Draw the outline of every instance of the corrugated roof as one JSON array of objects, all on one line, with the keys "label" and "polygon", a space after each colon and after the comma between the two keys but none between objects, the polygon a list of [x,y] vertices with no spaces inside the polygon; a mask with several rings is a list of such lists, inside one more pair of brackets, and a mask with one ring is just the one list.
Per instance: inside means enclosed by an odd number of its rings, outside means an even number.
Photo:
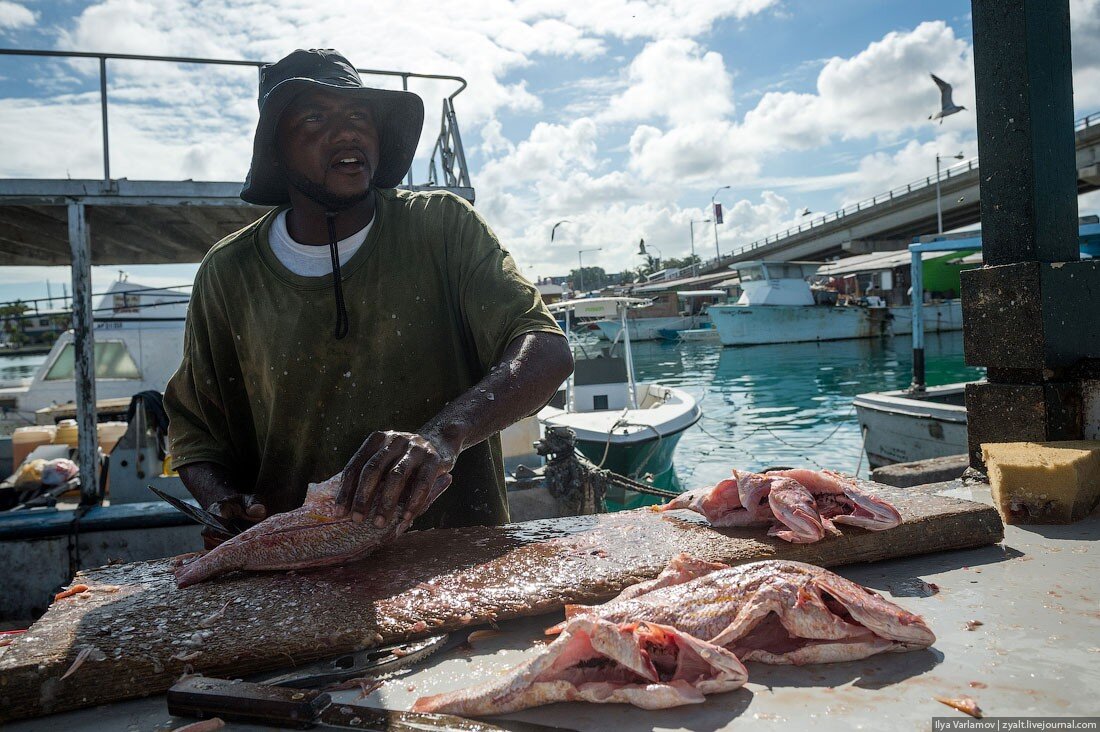
[{"label": "corrugated roof", "polygon": [[[911,254],[906,250],[900,251],[878,252],[845,258],[823,266],[817,271],[817,275],[823,275],[833,277],[843,275],[894,269],[894,268],[908,265],[911,260]],[[950,254],[950,252],[924,252],[921,259],[925,261]]]},{"label": "corrugated roof", "polygon": [[650,293],[688,289],[703,289],[698,286],[711,285],[729,279],[731,274],[728,270],[696,277],[647,283],[633,288],[634,293]]}]

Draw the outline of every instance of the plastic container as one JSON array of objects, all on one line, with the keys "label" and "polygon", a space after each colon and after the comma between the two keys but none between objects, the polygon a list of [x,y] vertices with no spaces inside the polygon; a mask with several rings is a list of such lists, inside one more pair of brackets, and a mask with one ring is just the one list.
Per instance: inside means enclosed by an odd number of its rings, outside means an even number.
[{"label": "plastic container", "polygon": [[128,423],[124,421],[107,421],[98,423],[97,428],[97,435],[100,448],[104,454],[110,454],[117,443],[125,433],[128,427]]},{"label": "plastic container", "polygon": [[57,425],[57,429],[52,441],[53,444],[64,444],[73,447],[78,447],[78,429],[76,420],[72,419],[66,419],[60,421]]},{"label": "plastic container", "polygon": [[52,425],[35,425],[16,428],[12,435],[12,465],[14,469],[19,467],[34,449],[42,445],[52,444],[57,429]]}]

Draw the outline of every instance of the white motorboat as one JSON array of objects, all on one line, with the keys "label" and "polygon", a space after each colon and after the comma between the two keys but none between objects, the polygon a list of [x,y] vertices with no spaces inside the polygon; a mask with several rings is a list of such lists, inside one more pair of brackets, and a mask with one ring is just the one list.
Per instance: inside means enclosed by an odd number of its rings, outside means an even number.
[{"label": "white motorboat", "polygon": [[[115,281],[93,308],[93,334],[95,346],[96,401],[128,398],[139,391],[152,390],[162,391],[182,359],[183,333],[190,294],[177,289],[153,288],[123,280]],[[75,398],[75,356],[74,333],[71,329],[60,335],[28,385],[0,389],[0,400],[6,416],[21,424],[35,421],[35,411],[54,405],[73,402]]]},{"label": "white motorboat", "polygon": [[866,454],[871,468],[895,463],[964,454],[968,452],[967,415],[965,404],[965,382],[931,387],[925,385],[924,342],[925,323],[930,307],[924,303],[923,262],[927,252],[943,251],[955,245],[950,240],[910,244],[910,277],[912,292],[909,322],[913,343],[913,380],[909,389],[859,394],[853,400],[863,436]]},{"label": "white motorboat", "polygon": [[940,386],[930,386],[921,391],[901,390],[868,393],[856,396],[853,401],[864,440],[865,450],[871,469],[895,463],[964,454],[967,450],[967,417],[965,405],[965,382]]},{"label": "white motorboat", "polygon": [[[961,299],[955,299],[924,303],[923,308],[924,332],[942,332],[962,330],[962,314]],[[912,326],[913,322],[911,306],[889,306],[890,320],[890,331],[895,335],[911,335],[913,331]]]},{"label": "white motorboat", "polygon": [[[544,427],[568,427],[576,433],[578,449],[597,465],[623,475],[637,477],[648,475],[658,476],[670,470],[675,447],[682,433],[700,419],[702,413],[696,399],[686,391],[653,383],[637,383],[634,377],[630,333],[625,324],[628,307],[645,307],[649,301],[635,298],[611,297],[561,302],[550,305],[551,311],[592,312],[599,308],[605,317],[617,314],[621,326],[618,340],[594,353],[576,353],[575,370],[555,399],[537,415]],[[614,354],[621,340],[622,356]]]},{"label": "white motorboat", "polygon": [[[699,310],[696,298],[719,298],[724,302],[728,294],[725,290],[686,290],[660,292],[653,299],[655,303],[644,310],[631,309],[626,320],[631,340],[635,342],[650,340],[677,340],[669,334],[679,331],[702,328],[712,324],[705,305]],[[612,341],[616,340],[623,325],[617,316],[594,321],[603,336]]]},{"label": "white motorboat", "polygon": [[885,333],[886,319],[874,319],[869,308],[849,305],[817,304],[807,278],[816,271],[821,263],[809,262],[781,262],[753,261],[730,266],[738,272],[743,293],[735,305],[710,305],[709,312],[723,346],[736,346],[779,343],[836,340],[871,337]]}]

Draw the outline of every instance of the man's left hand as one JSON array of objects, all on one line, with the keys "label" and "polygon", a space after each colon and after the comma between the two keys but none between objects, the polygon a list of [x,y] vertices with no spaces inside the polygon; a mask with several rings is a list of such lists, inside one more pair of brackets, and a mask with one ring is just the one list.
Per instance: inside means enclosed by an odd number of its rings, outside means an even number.
[{"label": "man's left hand", "polygon": [[362,521],[372,517],[376,526],[383,527],[393,520],[398,510],[402,510],[400,526],[402,530],[428,508],[430,504],[450,483],[450,472],[453,468],[459,451],[438,438],[432,439],[421,434],[393,431],[377,431],[370,435],[344,469],[342,486],[335,501],[351,510],[353,520]]}]

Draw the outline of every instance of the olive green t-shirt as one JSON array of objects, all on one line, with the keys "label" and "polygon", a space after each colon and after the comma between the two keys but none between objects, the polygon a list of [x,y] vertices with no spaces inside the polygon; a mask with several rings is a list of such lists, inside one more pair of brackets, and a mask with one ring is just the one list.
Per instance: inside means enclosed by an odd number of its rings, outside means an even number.
[{"label": "olive green t-shirt", "polygon": [[[373,430],[415,431],[483,378],[515,337],[532,332],[561,333],[534,286],[522,277],[511,257],[470,204],[448,192],[414,193],[389,189],[376,191],[376,214],[366,241],[342,267],[342,283],[350,325],[349,335],[338,341],[334,335],[336,316],[332,274],[311,278],[295,274],[280,263],[269,247],[269,229],[277,210],[215,245],[206,255],[196,276],[185,331],[183,361],[165,391],[165,405],[170,418],[169,439],[174,466],[209,460],[234,471],[239,489],[256,493],[271,512],[282,512],[301,506],[308,482],[322,480],[340,471]],[[416,525],[420,527],[504,523],[508,519],[499,435],[462,452],[452,473],[453,483]]]}]

